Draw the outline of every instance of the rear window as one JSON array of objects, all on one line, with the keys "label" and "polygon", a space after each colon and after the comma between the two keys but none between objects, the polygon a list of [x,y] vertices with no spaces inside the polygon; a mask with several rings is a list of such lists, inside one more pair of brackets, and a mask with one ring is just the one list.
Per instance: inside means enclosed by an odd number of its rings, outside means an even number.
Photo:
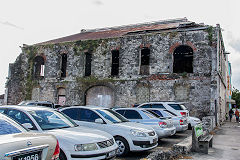
[{"label": "rear window", "polygon": [[184,109],[181,105],[177,104],[167,104],[170,106],[174,109],[177,110],[184,110]]},{"label": "rear window", "polygon": [[161,104],[152,104],[152,108],[158,108],[165,109],[165,107]]}]

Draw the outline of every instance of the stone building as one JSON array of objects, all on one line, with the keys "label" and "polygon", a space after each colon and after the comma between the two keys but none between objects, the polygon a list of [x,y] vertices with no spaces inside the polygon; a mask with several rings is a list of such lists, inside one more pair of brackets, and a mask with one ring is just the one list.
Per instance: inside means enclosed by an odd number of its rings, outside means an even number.
[{"label": "stone building", "polygon": [[216,122],[221,122],[225,115],[227,78],[226,71],[228,62],[221,33],[221,29],[219,25],[215,27],[189,21],[185,18],[116,27],[90,30],[82,30],[80,33],[57,39],[33,45],[22,45],[22,52],[13,64],[10,64],[9,71],[9,76],[6,85],[7,104],[15,104],[27,99],[40,100],[46,100],[65,105],[101,105],[109,107],[114,106],[129,107],[137,103],[152,101],[183,101],[188,103],[186,105],[190,111],[190,114],[201,118],[207,116],[212,116]]}]

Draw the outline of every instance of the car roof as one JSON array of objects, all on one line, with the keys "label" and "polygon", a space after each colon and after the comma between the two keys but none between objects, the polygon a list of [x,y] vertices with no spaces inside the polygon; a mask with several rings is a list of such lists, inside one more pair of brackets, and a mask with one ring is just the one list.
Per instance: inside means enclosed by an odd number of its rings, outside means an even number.
[{"label": "car roof", "polygon": [[52,111],[53,109],[48,107],[40,106],[34,106],[28,105],[30,106],[22,105],[2,105],[4,106],[0,106],[0,108],[3,108],[16,109],[24,111],[28,111],[39,110],[48,110]]},{"label": "car roof", "polygon": [[20,105],[22,104],[33,103],[37,103],[35,104],[40,103],[53,104],[51,101],[44,101],[30,100],[25,100],[27,101],[23,101],[19,103]]},{"label": "car roof", "polygon": [[109,109],[111,108],[97,106],[89,105],[85,106],[73,106],[61,108],[60,110],[63,110],[71,108],[80,108],[93,109]]},{"label": "car roof", "polygon": [[146,102],[139,105],[150,104],[159,104],[163,103],[174,104],[183,104],[187,102],[172,101],[154,101],[150,102]]},{"label": "car roof", "polygon": [[125,107],[127,108],[121,107],[123,108],[117,108],[113,110],[141,110],[143,109],[137,108],[129,108]]}]

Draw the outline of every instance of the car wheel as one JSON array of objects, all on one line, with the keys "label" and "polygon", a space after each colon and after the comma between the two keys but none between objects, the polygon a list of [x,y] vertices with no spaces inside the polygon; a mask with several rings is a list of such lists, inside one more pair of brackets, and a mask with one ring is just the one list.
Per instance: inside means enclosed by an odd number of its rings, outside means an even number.
[{"label": "car wheel", "polygon": [[188,125],[188,130],[192,130],[192,127],[190,123]]},{"label": "car wheel", "polygon": [[60,149],[59,160],[67,160],[67,158],[63,151],[61,150]]},{"label": "car wheel", "polygon": [[124,138],[120,137],[115,137],[115,140],[118,145],[117,154],[117,156],[122,156],[126,155],[129,151],[130,150],[129,147],[128,143]]}]

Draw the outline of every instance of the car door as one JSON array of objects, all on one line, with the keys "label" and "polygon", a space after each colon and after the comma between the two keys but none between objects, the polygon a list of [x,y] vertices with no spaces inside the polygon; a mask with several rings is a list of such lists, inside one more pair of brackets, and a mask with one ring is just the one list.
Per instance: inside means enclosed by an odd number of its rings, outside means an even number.
[{"label": "car door", "polygon": [[[98,114],[93,111],[89,109],[81,108],[71,108],[61,111],[64,113],[74,120],[75,120],[76,123],[82,126],[89,127],[89,128],[93,128],[101,130],[105,130],[106,129],[105,126],[106,125],[104,121]],[[103,120],[104,123],[102,124],[95,122],[96,119],[100,119],[99,118]]]}]

